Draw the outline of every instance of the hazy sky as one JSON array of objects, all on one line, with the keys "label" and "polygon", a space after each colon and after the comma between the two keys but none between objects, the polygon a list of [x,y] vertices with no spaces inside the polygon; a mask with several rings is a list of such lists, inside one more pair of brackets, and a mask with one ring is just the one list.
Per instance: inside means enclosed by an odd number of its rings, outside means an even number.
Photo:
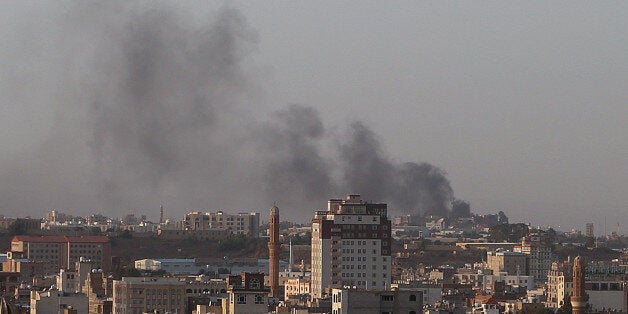
[{"label": "hazy sky", "polygon": [[[281,190],[291,183],[271,187],[272,193],[257,193],[249,185],[241,195],[235,191],[249,181],[262,186],[267,169],[291,170],[271,161],[276,151],[289,160],[295,151],[317,158],[307,161],[311,171],[343,159],[332,146],[342,145],[352,122],[359,121],[375,133],[387,163],[397,167],[404,162],[426,162],[444,170],[456,197],[469,201],[476,213],[503,211],[513,220],[583,229],[585,222],[597,222],[596,231],[602,231],[605,217],[609,232],[620,224],[623,233],[628,232],[628,20],[627,2],[524,1],[520,2],[378,1],[286,1],[192,2],[166,5],[147,2],[95,5],[53,1],[44,6],[41,2],[6,4],[0,15],[0,79],[3,151],[0,161],[2,211],[6,214],[38,214],[52,208],[83,214],[85,207],[122,213],[136,207],[146,213],[165,201],[179,217],[190,207],[265,209],[275,200],[282,208]],[[335,174],[338,167],[332,166],[311,185],[334,185],[322,190],[291,218],[308,217],[307,210],[347,190]],[[189,95],[171,101],[186,103],[182,120],[148,116],[143,108],[173,94]],[[199,131],[185,120],[200,115],[196,105],[205,99],[230,104],[224,110],[214,106],[205,113],[213,123],[200,129],[214,136],[203,142],[184,143]],[[229,48],[216,64],[196,67],[194,49],[221,49],[226,41]],[[196,180],[179,180],[207,159],[226,168],[212,167]],[[133,156],[144,156],[137,143],[169,155],[138,163]],[[154,81],[137,85],[134,78],[154,74],[153,67],[173,58],[177,61],[159,70]],[[306,115],[321,121],[295,133],[289,126],[307,123],[296,118]],[[162,39],[193,52],[179,56],[176,49],[161,49]],[[138,119],[160,127],[121,130]],[[121,145],[132,153],[94,159]],[[139,70],[125,76],[125,61],[139,59]],[[163,132],[167,145],[146,140],[154,132]],[[207,75],[221,77],[204,85],[196,82]],[[249,139],[249,127],[266,137]],[[93,169],[106,169],[96,176],[103,180],[93,183]],[[159,91],[173,83],[182,84],[167,93]],[[199,188],[210,177],[212,192]],[[253,143],[247,148],[229,146],[234,142]],[[145,104],[127,112],[125,104]],[[125,117],[112,126],[109,116]],[[163,127],[184,131],[171,136]],[[283,202],[296,207],[298,197]],[[153,177],[153,168],[168,169]],[[195,46],[197,35],[208,39]],[[104,189],[116,197],[97,195]],[[122,82],[131,89],[121,88],[114,82]],[[90,183],[101,188],[82,189]],[[235,158],[251,166],[242,168]],[[152,54],[147,63],[142,55]],[[168,116],[181,115],[174,109]],[[124,188],[115,186],[122,179]]]}]

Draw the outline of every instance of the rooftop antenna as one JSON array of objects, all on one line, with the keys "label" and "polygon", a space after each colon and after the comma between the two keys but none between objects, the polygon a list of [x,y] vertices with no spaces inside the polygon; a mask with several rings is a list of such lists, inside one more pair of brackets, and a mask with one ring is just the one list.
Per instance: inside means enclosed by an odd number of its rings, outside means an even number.
[{"label": "rooftop antenna", "polygon": [[292,242],[290,237],[289,244],[289,258],[288,271],[290,277],[292,273],[293,259],[293,255]]},{"label": "rooftop antenna", "polygon": [[162,204],[160,206],[160,216],[159,223],[162,224],[164,223],[164,212],[163,201]]}]

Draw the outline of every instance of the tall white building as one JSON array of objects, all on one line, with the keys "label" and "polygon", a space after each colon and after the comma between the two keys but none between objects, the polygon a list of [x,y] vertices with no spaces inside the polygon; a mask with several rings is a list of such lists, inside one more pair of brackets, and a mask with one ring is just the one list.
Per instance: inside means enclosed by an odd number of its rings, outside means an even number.
[{"label": "tall white building", "polygon": [[346,200],[338,199],[329,199],[327,211],[317,211],[312,222],[312,266],[311,289],[313,299],[325,296],[326,289],[347,287],[371,290],[390,290],[391,278],[391,222],[387,216],[387,204],[381,203],[368,203],[362,200],[360,195],[349,195]]}]

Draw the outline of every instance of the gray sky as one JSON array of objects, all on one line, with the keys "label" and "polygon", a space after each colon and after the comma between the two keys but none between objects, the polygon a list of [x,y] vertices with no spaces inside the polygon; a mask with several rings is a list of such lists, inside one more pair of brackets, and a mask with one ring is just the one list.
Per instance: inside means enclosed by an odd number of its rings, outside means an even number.
[{"label": "gray sky", "polygon": [[[308,161],[306,169],[328,169],[313,182],[299,188],[303,196],[314,186],[334,186],[314,192],[306,207],[287,217],[304,219],[312,208],[348,190],[333,160],[342,158],[332,146],[341,145],[352,122],[360,121],[376,134],[388,164],[397,168],[404,162],[427,162],[445,171],[457,198],[470,201],[475,213],[503,211],[513,220],[583,229],[585,222],[597,222],[596,231],[602,231],[605,216],[609,233],[620,223],[623,234],[628,231],[628,75],[628,5],[624,2],[534,2],[429,2],[243,1],[230,4],[231,13],[215,13],[226,10],[222,2],[156,5],[152,2],[95,6],[78,2],[14,3],[0,14],[2,119],[6,131],[0,137],[4,147],[1,159],[3,213],[38,213],[54,208],[84,214],[84,208],[122,213],[132,208],[147,213],[163,201],[179,216],[191,208],[241,208],[265,211],[271,200],[295,208],[301,196],[283,201],[281,191],[288,191],[297,175],[263,193],[253,187],[263,185],[269,170],[292,171],[294,151],[317,158]],[[195,106],[168,113],[168,119],[147,114],[143,109],[127,111],[125,104],[154,104],[153,99],[166,99],[174,94],[190,95],[170,102],[203,103],[203,99],[213,100],[207,115],[214,122],[197,129],[185,119],[199,115]],[[236,38],[234,48],[223,53],[236,61],[226,66],[219,62],[197,69],[193,60],[203,63],[202,47],[224,47],[223,29]],[[152,70],[151,65],[167,64],[171,58],[182,61],[160,69],[149,87],[131,85],[131,91],[120,87]],[[135,73],[122,75],[126,62],[151,51],[160,51]],[[305,124],[296,118],[307,116],[322,123],[296,132],[289,126]],[[179,56],[177,48],[160,50],[160,40],[185,47],[191,53]],[[136,119],[157,127],[122,128]],[[205,85],[196,82],[208,74],[222,77]],[[160,133],[167,140],[155,144],[146,134]],[[220,167],[207,166],[198,177],[192,176],[206,160]],[[196,36],[205,36],[209,30],[209,39],[195,47]],[[206,142],[186,141],[201,132]],[[126,147],[123,154],[108,154],[111,148]],[[166,93],[160,91],[174,82],[182,83]],[[302,171],[306,178],[321,171]],[[163,129],[184,130],[172,135]],[[233,147],[232,142],[252,145]],[[286,110],[293,103],[303,106]]]}]

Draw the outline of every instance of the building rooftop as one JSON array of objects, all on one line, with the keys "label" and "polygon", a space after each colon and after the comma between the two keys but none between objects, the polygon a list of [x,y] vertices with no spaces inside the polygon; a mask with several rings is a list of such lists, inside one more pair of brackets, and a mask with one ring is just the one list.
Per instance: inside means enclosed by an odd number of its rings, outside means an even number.
[{"label": "building rooftop", "polygon": [[37,236],[21,235],[17,235],[12,238],[11,242],[24,242],[47,243],[108,243],[110,239],[106,236]]}]

